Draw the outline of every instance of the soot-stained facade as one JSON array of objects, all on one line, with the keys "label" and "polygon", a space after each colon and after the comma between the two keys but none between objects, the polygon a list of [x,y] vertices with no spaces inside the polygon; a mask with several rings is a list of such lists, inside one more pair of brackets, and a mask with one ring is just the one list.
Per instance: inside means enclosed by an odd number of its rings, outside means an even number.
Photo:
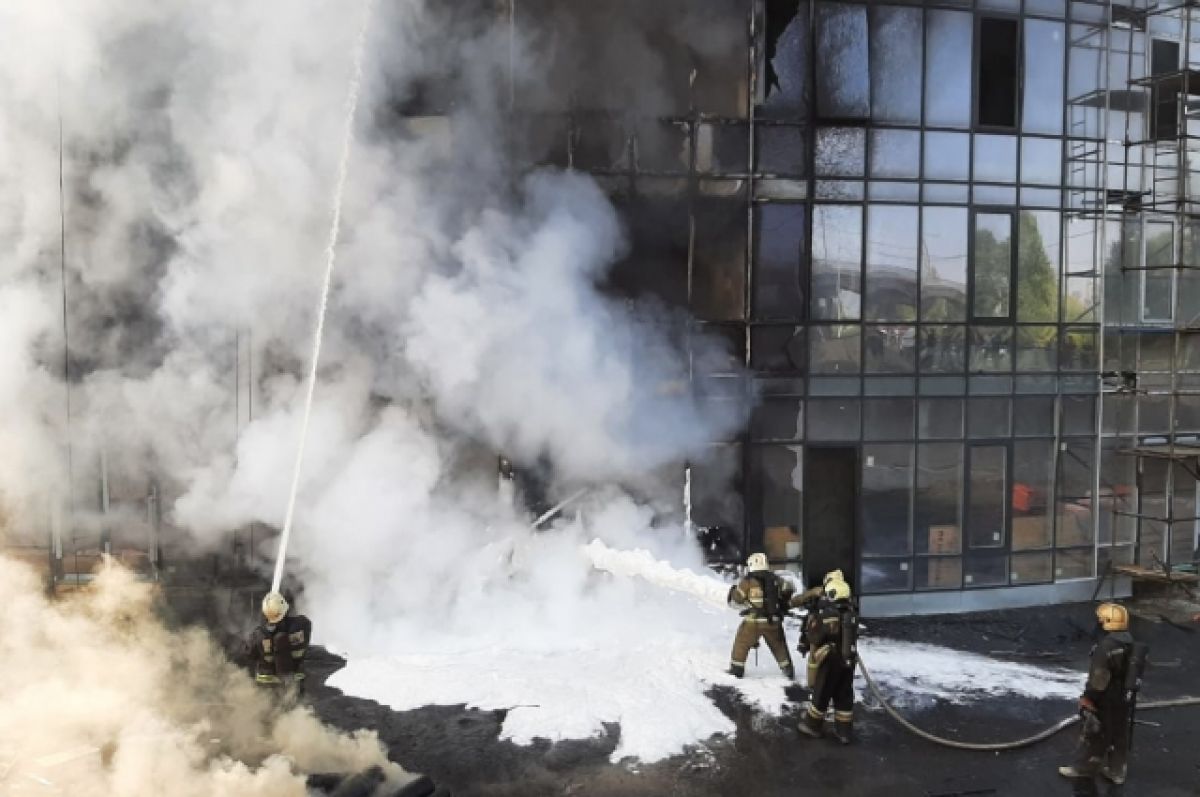
[{"label": "soot-stained facade", "polygon": [[[554,99],[522,110],[549,143],[543,160],[596,174],[627,219],[633,250],[612,276],[614,289],[653,296],[690,311],[694,333],[726,340],[731,357],[693,369],[694,388],[714,402],[749,393],[757,402],[749,427],[690,466],[693,515],[715,558],[731,561],[761,548],[779,565],[817,574],[829,566],[849,567],[867,604],[878,611],[929,611],[1087,598],[1112,565],[1172,566],[1196,557],[1196,457],[1187,447],[1199,429],[1200,350],[1188,334],[1200,307],[1194,271],[1190,152],[1192,58],[1200,60],[1187,8],[1164,12],[1075,0],[949,0],[915,3],[750,0],[638,3],[515,2],[513,28],[556,54],[548,80]],[[1119,574],[1104,590],[1129,588]]]}]

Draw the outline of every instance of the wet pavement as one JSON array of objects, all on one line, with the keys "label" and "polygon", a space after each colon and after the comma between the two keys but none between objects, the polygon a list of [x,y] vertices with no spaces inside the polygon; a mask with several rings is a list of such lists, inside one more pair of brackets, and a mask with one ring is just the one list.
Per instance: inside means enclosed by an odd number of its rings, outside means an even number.
[{"label": "wet pavement", "polygon": [[[655,797],[720,797],[813,794],[864,797],[959,797],[1071,795],[1073,785],[1056,774],[1057,765],[1068,762],[1076,738],[1072,728],[1035,747],[998,754],[960,751],[937,746],[907,732],[869,702],[858,708],[857,743],[850,747],[799,737],[792,716],[774,717],[747,706],[733,689],[715,689],[710,696],[737,725],[737,735],[715,738],[680,755],[652,765],[608,762],[621,730],[614,723],[598,739],[520,746],[498,739],[506,712],[469,710],[461,706],[435,706],[399,713],[371,701],[347,697],[323,682],[342,665],[338,658],[316,651],[311,665],[310,698],[320,717],[341,728],[375,728],[397,762],[411,770],[425,773],[459,797],[536,797],[553,795]],[[867,622],[869,634],[937,644],[955,649],[1079,670],[1081,688],[1093,623],[1090,605],[1080,605],[934,618],[909,618]],[[1128,783],[1120,793],[1130,797],[1177,797],[1200,794],[1200,707],[1147,711],[1140,716],[1147,724],[1136,727]],[[913,722],[933,733],[966,741],[1003,741],[1027,736],[1075,712],[1073,702],[1008,699],[990,699],[967,707],[940,703],[905,712]],[[1144,702],[1200,693],[1200,627],[1166,603],[1145,602],[1135,610],[1134,635],[1151,645]],[[797,712],[805,691],[798,686],[790,691]]]}]

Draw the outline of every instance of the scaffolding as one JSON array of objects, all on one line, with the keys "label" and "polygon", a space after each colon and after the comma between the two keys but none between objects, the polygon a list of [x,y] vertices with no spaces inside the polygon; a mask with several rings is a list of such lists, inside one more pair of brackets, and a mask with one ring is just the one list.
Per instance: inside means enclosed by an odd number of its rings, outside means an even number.
[{"label": "scaffolding", "polygon": [[[1200,28],[1193,16],[1200,0],[1142,6],[1137,0],[1133,6],[1110,2],[1106,25],[1081,26],[1070,43],[1096,60],[1097,84],[1067,100],[1070,133],[1067,172],[1069,214],[1097,222],[1095,269],[1103,276],[1102,397],[1097,439],[1097,492],[1110,529],[1105,571],[1174,582],[1193,580],[1200,539],[1200,430],[1184,411],[1200,405],[1200,287],[1200,100],[1200,49],[1191,45]],[[1132,462],[1132,474],[1125,466],[1103,467],[1106,452]]]}]

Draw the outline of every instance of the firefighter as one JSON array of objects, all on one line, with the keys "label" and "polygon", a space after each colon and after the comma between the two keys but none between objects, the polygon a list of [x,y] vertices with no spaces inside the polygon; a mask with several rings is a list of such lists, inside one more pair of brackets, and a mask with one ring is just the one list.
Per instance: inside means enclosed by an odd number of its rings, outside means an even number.
[{"label": "firefighter", "polygon": [[740,609],[743,618],[735,637],[731,657],[729,673],[739,678],[744,676],[746,660],[750,649],[756,648],[760,639],[765,641],[786,678],[795,679],[794,667],[785,636],[783,621],[790,608],[801,605],[801,596],[796,595],[791,583],[771,571],[765,553],[754,553],[747,560],[747,574],[738,584],[730,588],[727,598],[729,606]]},{"label": "firefighter", "polygon": [[1076,794],[1095,794],[1097,774],[1117,786],[1125,782],[1130,739],[1137,694],[1148,651],[1145,645],[1136,643],[1129,631],[1129,614],[1127,608],[1115,603],[1105,603],[1096,608],[1096,617],[1104,635],[1093,648],[1085,690],[1079,702],[1082,727],[1074,764],[1058,768],[1060,774],[1076,780]]},{"label": "firefighter", "polygon": [[824,735],[825,715],[832,701],[834,709],[834,736],[841,744],[850,744],[852,740],[854,695],[853,682],[857,658],[857,616],[851,601],[851,589],[838,571],[826,577],[823,597],[814,610],[809,613],[805,623],[805,640],[809,647],[807,672],[811,698],[798,727],[800,733],[817,739]]},{"label": "firefighter", "polygon": [[253,662],[255,682],[264,688],[283,689],[301,696],[304,690],[304,662],[311,639],[311,622],[306,616],[290,613],[289,603],[281,593],[272,591],[265,596],[261,605],[264,622],[251,633],[248,643],[249,654]]}]

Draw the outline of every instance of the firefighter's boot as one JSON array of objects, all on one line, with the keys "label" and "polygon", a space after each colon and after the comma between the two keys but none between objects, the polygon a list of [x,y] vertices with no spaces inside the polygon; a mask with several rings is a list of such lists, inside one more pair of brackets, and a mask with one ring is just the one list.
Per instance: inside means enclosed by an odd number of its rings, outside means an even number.
[{"label": "firefighter's boot", "polygon": [[834,735],[838,742],[843,745],[848,745],[852,743],[853,739],[853,717],[851,712],[839,712],[835,712],[834,731]]},{"label": "firefighter's boot", "polygon": [[810,703],[801,718],[796,729],[802,734],[814,738],[821,738],[824,734],[824,715],[819,711]]},{"label": "firefighter's boot", "polygon": [[731,663],[730,668],[725,672],[737,678],[744,678],[745,664],[739,664]]}]

